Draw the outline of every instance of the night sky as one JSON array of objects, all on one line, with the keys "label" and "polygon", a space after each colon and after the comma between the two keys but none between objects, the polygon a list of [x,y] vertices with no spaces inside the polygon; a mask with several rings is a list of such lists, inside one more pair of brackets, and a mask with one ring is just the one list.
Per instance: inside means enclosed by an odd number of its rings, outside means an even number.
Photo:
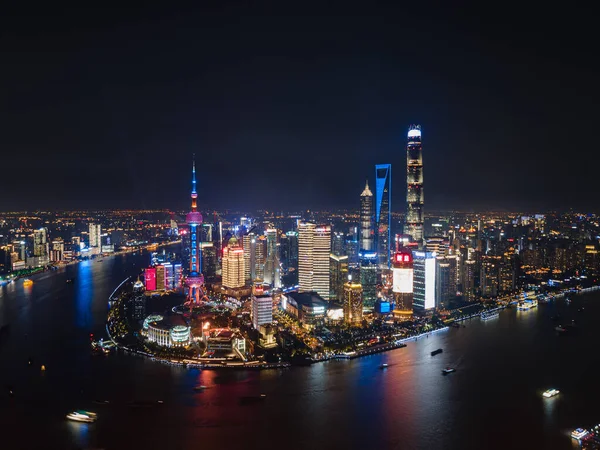
[{"label": "night sky", "polygon": [[184,208],[188,203],[191,155],[197,153],[200,208],[278,209],[356,207],[367,176],[373,182],[375,163],[392,163],[394,210],[403,211],[405,192],[405,138],[408,124],[420,123],[423,129],[426,209],[534,209],[567,208],[600,209],[597,175],[599,161],[598,130],[600,100],[596,25],[592,10],[577,9],[574,3],[534,8],[499,3],[467,9],[427,6],[378,7],[372,1],[355,8],[350,1],[312,8],[308,2],[247,2],[185,10],[143,9],[37,9],[20,1],[24,9],[3,12],[0,27],[0,144],[2,160],[0,210],[80,208]]}]

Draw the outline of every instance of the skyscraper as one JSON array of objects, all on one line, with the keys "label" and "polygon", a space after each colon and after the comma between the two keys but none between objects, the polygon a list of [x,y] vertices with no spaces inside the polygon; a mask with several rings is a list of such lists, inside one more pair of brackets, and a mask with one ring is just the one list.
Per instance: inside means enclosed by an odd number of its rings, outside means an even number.
[{"label": "skyscraper", "polygon": [[362,251],[371,252],[375,251],[374,242],[374,224],[373,195],[369,188],[367,180],[365,188],[361,194],[360,199],[360,227],[359,250]]},{"label": "skyscraper", "polygon": [[395,306],[396,310],[405,314],[412,314],[413,304],[413,256],[411,251],[401,248],[394,254],[393,271],[393,276],[392,291],[394,295],[396,305]]},{"label": "skyscraper", "polygon": [[33,237],[34,244],[33,247],[33,255],[37,257],[43,257],[48,255],[48,229],[43,227],[37,230],[34,230]]},{"label": "skyscraper", "polygon": [[449,304],[449,302],[455,298],[457,294],[457,271],[458,259],[456,255],[450,255],[446,256],[438,256],[436,259],[436,307],[447,308]]},{"label": "skyscraper", "polygon": [[252,312],[252,323],[254,328],[258,330],[260,325],[264,325],[272,323],[273,319],[273,298],[269,295],[253,295],[251,300]]},{"label": "skyscraper", "polygon": [[298,227],[299,259],[299,283],[301,292],[305,292],[316,291],[323,299],[328,299],[330,294],[329,265],[329,261],[331,245],[331,230],[330,226],[318,226],[313,223],[305,222],[301,222]]},{"label": "skyscraper", "polygon": [[412,237],[414,241],[422,245],[424,235],[423,231],[424,221],[423,205],[424,201],[423,190],[423,165],[422,154],[421,131],[420,125],[411,125],[408,132],[407,155],[407,209],[404,232]]},{"label": "skyscraper", "polygon": [[332,253],[330,256],[330,299],[334,300],[342,301],[343,297],[344,284],[348,279],[348,256],[338,256]]},{"label": "skyscraper", "polygon": [[362,321],[363,302],[362,297],[362,288],[360,283],[353,283],[350,279],[343,287],[343,303],[344,323],[351,325],[360,325]]},{"label": "skyscraper", "polygon": [[376,191],[375,196],[375,215],[377,235],[377,247],[379,266],[383,268],[389,268],[391,261],[391,203],[391,164],[381,164],[375,166]]},{"label": "skyscraper", "polygon": [[101,253],[101,224],[95,224],[91,223],[89,226],[89,247],[93,250],[90,250],[94,253]]},{"label": "skyscraper", "polygon": [[202,264],[202,258],[198,228],[202,225],[202,214],[197,209],[196,173],[195,166],[195,158],[193,162],[192,177],[191,206],[191,210],[186,217],[186,223],[188,224],[190,237],[189,242],[190,247],[189,252],[190,256],[189,261],[189,273],[186,279],[186,285],[188,288],[188,301],[190,304],[200,302],[202,286],[204,282],[204,278],[201,272]]},{"label": "skyscraper", "polygon": [[237,237],[231,237],[227,246],[223,249],[222,266],[222,283],[223,287],[235,289],[243,287],[245,285],[244,262],[244,250],[238,243]]},{"label": "skyscraper", "polygon": [[416,251],[413,255],[414,276],[413,289],[413,309],[416,314],[423,314],[435,308],[435,289],[436,285],[435,281],[436,273],[436,254],[431,252]]},{"label": "skyscraper", "polygon": [[377,285],[378,277],[377,254],[376,252],[365,253],[367,252],[360,252],[360,283],[362,287],[363,301],[364,306],[368,308],[373,308],[377,299]]},{"label": "skyscraper", "polygon": [[264,273],[264,282],[274,287],[280,287],[280,268],[277,241],[277,229],[273,228],[269,228],[265,231],[266,235],[266,257]]}]

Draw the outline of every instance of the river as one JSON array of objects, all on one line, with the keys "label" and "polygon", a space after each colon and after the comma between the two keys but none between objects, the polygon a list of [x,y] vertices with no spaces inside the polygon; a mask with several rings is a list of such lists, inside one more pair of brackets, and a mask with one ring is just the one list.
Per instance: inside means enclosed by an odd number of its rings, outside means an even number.
[{"label": "river", "polygon": [[[89,261],[33,276],[34,286],[24,288],[22,280],[0,288],[0,325],[10,323],[10,330],[0,341],[0,449],[33,448],[223,449],[230,448],[293,449],[345,448],[400,449],[567,449],[575,446],[568,434],[573,428],[600,423],[597,382],[600,299],[598,292],[575,298],[571,306],[561,301],[525,312],[510,309],[501,312],[499,318],[485,322],[474,319],[465,322],[466,328],[451,329],[408,343],[408,347],[352,360],[330,361],[306,367],[266,371],[200,370],[169,366],[120,352],[104,358],[89,356],[89,334],[103,335],[108,296],[125,277],[137,274],[149,261],[148,253],[105,258],[103,262]],[[557,337],[551,317],[559,312],[565,324],[576,318],[581,333],[576,336]],[[63,416],[73,409],[92,409],[98,413],[99,420],[92,425],[67,422]],[[240,404],[240,397],[268,394],[262,403]],[[541,392],[550,387],[561,389],[559,397],[542,400]],[[440,370],[449,365],[457,368],[457,372],[443,377]],[[152,406],[132,408],[131,401],[150,401]],[[209,387],[201,393],[191,390],[198,383]],[[443,353],[432,357],[430,351],[443,347]],[[16,396],[9,398],[7,386],[12,386]],[[105,399],[111,402],[101,406],[93,401]],[[65,283],[68,277],[76,277],[74,285]],[[388,369],[378,368],[388,362]]]}]

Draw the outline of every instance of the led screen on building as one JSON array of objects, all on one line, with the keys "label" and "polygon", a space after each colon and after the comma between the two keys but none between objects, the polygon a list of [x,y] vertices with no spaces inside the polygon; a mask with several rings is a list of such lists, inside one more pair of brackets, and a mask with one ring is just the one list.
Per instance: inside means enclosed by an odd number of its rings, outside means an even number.
[{"label": "led screen on building", "polygon": [[413,293],[413,269],[407,268],[393,268],[393,284],[392,289],[394,293]]},{"label": "led screen on building", "polygon": [[430,309],[435,308],[435,279],[436,259],[433,257],[425,259],[425,302],[424,309]]}]

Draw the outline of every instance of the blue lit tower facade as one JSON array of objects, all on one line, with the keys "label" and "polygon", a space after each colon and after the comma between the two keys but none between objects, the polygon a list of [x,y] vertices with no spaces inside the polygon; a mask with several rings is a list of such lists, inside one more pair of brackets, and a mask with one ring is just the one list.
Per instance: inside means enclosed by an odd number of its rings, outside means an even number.
[{"label": "blue lit tower facade", "polygon": [[375,203],[375,216],[377,235],[377,249],[379,266],[383,268],[390,268],[391,260],[390,246],[391,240],[391,213],[390,209],[391,203],[391,164],[380,164],[375,166],[375,178],[376,182]]},{"label": "blue lit tower facade", "polygon": [[186,217],[186,222],[189,227],[190,241],[189,258],[189,273],[185,282],[188,289],[188,301],[190,304],[195,303],[199,303],[200,299],[203,295],[202,288],[204,282],[204,278],[201,272],[202,268],[202,257],[200,245],[199,227],[202,225],[203,218],[201,213],[197,209],[197,196],[196,181],[195,158],[193,164],[192,177],[191,210]]},{"label": "blue lit tower facade", "polygon": [[407,210],[405,222],[404,233],[410,235],[422,248],[424,233],[424,219],[423,206],[424,202],[423,187],[423,163],[422,156],[421,125],[410,125],[407,137]]}]

